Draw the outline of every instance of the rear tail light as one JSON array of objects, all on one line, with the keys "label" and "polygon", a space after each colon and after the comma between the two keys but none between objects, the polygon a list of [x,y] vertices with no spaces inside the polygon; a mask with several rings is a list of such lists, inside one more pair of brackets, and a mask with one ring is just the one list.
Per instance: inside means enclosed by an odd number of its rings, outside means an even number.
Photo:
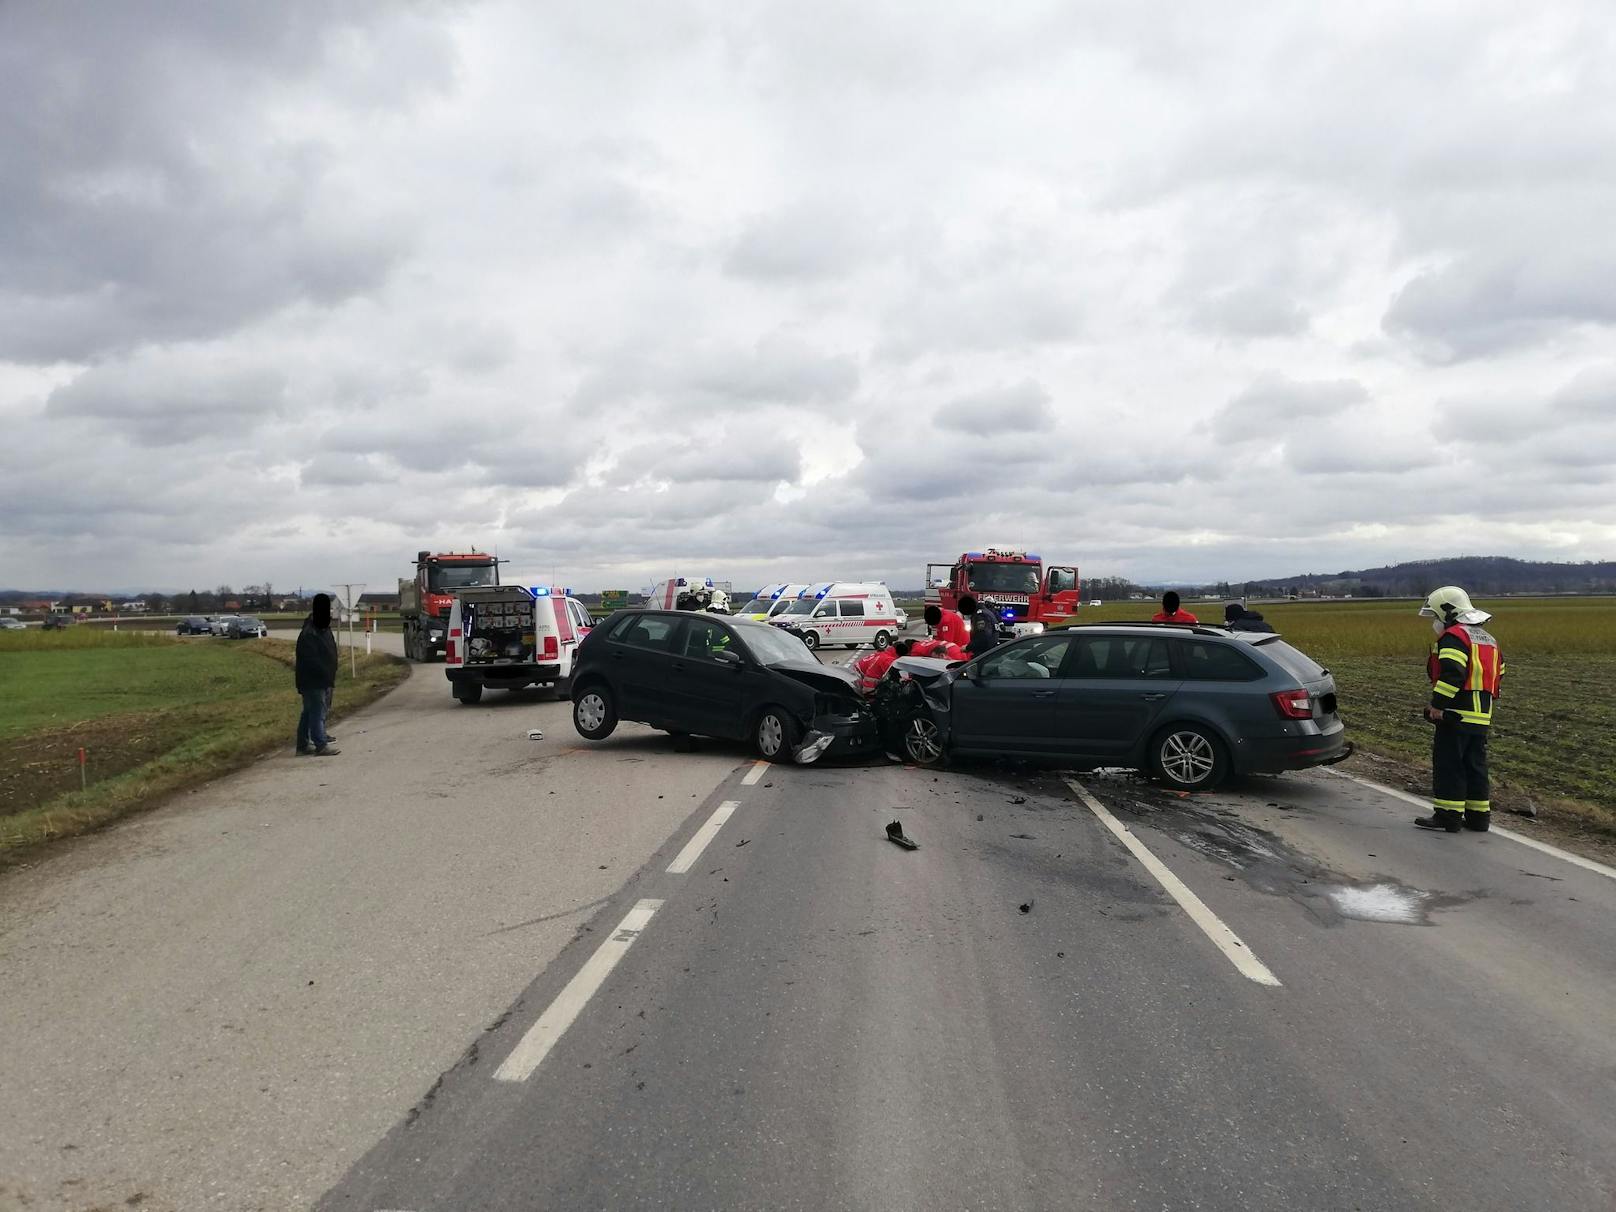
[{"label": "rear tail light", "polygon": [[446,664],[454,664],[459,663],[457,653],[457,642],[453,639],[448,639],[446,646],[446,651],[445,658]]},{"label": "rear tail light", "polygon": [[1304,689],[1275,692],[1269,696],[1277,711],[1282,717],[1290,719],[1312,719],[1312,704],[1310,694]]},{"label": "rear tail light", "polygon": [[558,659],[559,654],[558,638],[553,634],[544,636],[543,651],[543,659],[552,660]]}]

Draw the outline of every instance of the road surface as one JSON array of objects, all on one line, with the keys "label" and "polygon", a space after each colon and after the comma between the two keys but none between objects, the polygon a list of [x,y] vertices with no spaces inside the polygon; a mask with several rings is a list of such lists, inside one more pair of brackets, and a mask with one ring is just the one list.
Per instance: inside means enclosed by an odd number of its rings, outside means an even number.
[{"label": "road surface", "polygon": [[[497,1209],[586,1208],[1602,1209],[1616,1205],[1616,877],[1498,835],[1428,835],[1409,827],[1410,805],[1332,773],[1254,781],[1217,795],[1177,798],[1129,776],[871,766],[757,767],[739,747],[709,743],[686,755],[640,729],[585,747],[569,732],[562,705],[494,696],[477,709],[454,706],[432,667],[342,729],[342,759],[277,759],[0,882],[0,1007],[10,1038],[0,1054],[0,1179],[44,1207],[116,1206],[139,1192],[145,1208]],[[895,818],[920,847],[906,852],[884,838]]]}]

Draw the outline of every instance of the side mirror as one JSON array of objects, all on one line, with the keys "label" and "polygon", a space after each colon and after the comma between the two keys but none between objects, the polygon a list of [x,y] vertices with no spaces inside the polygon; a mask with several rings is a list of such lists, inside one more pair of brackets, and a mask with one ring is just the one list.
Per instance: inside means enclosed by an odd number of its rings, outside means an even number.
[{"label": "side mirror", "polygon": [[736,652],[726,649],[719,649],[711,654],[714,660],[720,663],[733,666],[739,668],[743,663],[741,656]]}]

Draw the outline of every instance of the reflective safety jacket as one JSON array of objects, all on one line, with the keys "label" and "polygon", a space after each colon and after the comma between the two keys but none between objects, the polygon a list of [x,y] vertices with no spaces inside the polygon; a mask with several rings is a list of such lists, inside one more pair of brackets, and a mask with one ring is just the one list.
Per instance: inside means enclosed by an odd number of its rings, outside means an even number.
[{"label": "reflective safety jacket", "polygon": [[1431,706],[1441,710],[1462,727],[1483,728],[1490,726],[1494,702],[1499,695],[1505,667],[1497,641],[1481,626],[1457,624],[1444,631],[1433,646],[1428,662],[1428,675],[1432,683]]},{"label": "reflective safety jacket", "polygon": [[966,660],[966,653],[956,644],[937,639],[921,639],[914,641],[909,655],[954,661]]},{"label": "reflective safety jacket", "polygon": [[970,632],[962,615],[956,611],[944,608],[941,619],[934,629],[934,638],[950,643],[964,646],[969,642]]},{"label": "reflective safety jacket", "polygon": [[886,649],[865,654],[852,661],[852,668],[859,677],[861,691],[867,695],[873,695],[877,685],[898,655],[895,645],[889,645]]}]

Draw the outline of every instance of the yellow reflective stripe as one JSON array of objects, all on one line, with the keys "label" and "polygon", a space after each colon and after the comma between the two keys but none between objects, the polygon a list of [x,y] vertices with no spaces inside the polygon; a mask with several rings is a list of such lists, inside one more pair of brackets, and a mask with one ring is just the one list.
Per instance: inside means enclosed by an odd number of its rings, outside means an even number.
[{"label": "yellow reflective stripe", "polygon": [[1461,800],[1449,800],[1433,798],[1432,802],[1434,807],[1443,809],[1456,810],[1462,810],[1465,805],[1465,801]]},{"label": "yellow reflective stripe", "polygon": [[1491,712],[1477,712],[1458,710],[1453,713],[1458,716],[1461,722],[1473,724],[1489,725]]},{"label": "yellow reflective stripe", "polygon": [[1448,683],[1439,681],[1433,685],[1433,693],[1446,698],[1451,698],[1457,695],[1459,687],[1453,686]]},{"label": "yellow reflective stripe", "polygon": [[1461,651],[1452,649],[1443,649],[1438,654],[1440,659],[1451,660],[1463,665],[1468,663],[1465,653]]},{"label": "yellow reflective stripe", "polygon": [[1480,812],[1484,813],[1490,811],[1490,801],[1466,801],[1464,806],[1467,812]]}]

